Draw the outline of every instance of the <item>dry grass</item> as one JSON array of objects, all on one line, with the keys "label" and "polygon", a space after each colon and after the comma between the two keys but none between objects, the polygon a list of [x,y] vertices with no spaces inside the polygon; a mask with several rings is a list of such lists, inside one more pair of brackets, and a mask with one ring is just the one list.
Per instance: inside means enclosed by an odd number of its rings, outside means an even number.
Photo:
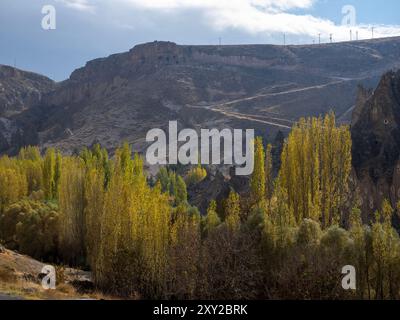
[{"label": "dry grass", "polygon": [[47,290],[43,289],[41,285],[36,283],[19,279],[15,281],[14,278],[10,278],[9,281],[0,280],[0,294],[9,296],[13,298],[15,297],[19,299],[34,300],[110,300],[114,298],[112,297],[106,296],[98,292],[94,292],[89,294],[79,294],[73,286],[65,283],[57,285],[57,288],[54,290]]},{"label": "dry grass", "polygon": [[80,279],[90,277],[90,274],[77,270],[56,266],[57,273],[57,285],[55,290],[47,290],[42,287],[38,276],[43,268],[44,264],[29,257],[7,250],[5,253],[0,253],[0,295],[6,296],[12,299],[45,300],[109,300],[113,298],[95,291],[88,294],[80,294],[69,282],[75,279]]}]

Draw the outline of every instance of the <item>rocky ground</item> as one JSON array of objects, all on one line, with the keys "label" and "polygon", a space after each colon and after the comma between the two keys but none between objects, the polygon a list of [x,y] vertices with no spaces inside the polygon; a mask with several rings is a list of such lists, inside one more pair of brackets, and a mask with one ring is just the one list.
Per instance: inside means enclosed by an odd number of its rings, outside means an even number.
[{"label": "rocky ground", "polygon": [[43,276],[41,273],[42,269],[45,264],[29,257],[6,249],[0,246],[0,300],[20,300],[29,299],[38,300],[68,300],[105,299],[106,297],[94,291],[89,272],[56,266],[57,281],[55,290],[45,290],[40,283]]}]

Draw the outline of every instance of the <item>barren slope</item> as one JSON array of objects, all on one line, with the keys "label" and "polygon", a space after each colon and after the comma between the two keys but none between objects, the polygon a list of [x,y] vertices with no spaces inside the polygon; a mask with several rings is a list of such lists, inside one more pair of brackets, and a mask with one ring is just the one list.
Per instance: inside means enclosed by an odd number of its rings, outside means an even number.
[{"label": "barren slope", "polygon": [[274,137],[278,131],[288,131],[294,121],[301,116],[319,115],[333,109],[342,121],[348,121],[355,104],[358,84],[374,88],[383,72],[400,67],[400,37],[347,43],[301,46],[247,45],[239,46],[181,46],[168,42],[157,42],[139,45],[127,52],[88,62],[86,66],[73,72],[69,79],[57,85],[56,90],[44,95],[36,107],[0,123],[0,131],[9,143],[0,145],[0,151],[15,152],[21,144],[39,144],[43,146],[58,146],[68,153],[97,141],[112,150],[123,140],[133,143],[136,150],[143,150],[145,146],[144,140],[147,130],[154,128],[166,128],[169,120],[178,120],[181,127],[216,127],[253,128],[260,134],[268,138]]}]

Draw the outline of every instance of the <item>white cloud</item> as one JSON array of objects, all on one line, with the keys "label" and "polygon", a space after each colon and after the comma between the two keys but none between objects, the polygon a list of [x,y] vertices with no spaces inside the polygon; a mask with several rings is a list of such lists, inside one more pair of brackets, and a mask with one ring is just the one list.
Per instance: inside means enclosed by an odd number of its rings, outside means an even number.
[{"label": "white cloud", "polygon": [[94,12],[95,7],[93,6],[95,5],[90,4],[88,0],[55,0],[62,3],[68,7],[76,10],[88,12]]},{"label": "white cloud", "polygon": [[[335,41],[349,40],[350,36],[350,26],[335,25],[332,21],[310,15],[303,15],[291,13],[290,10],[297,9],[310,9],[317,0],[118,0],[122,2],[130,4],[137,8],[162,12],[181,12],[185,10],[197,10],[201,12],[206,22],[211,26],[217,30],[234,29],[254,34],[267,33],[265,34],[284,33],[291,35],[299,35],[317,38],[320,33],[321,38],[327,40],[331,33]],[[375,37],[383,37],[400,35],[400,26],[364,25],[359,25],[351,27],[354,40],[358,32],[359,39],[371,37],[371,28],[375,26]]]},{"label": "white cloud", "polygon": [[[359,25],[351,27],[336,24],[330,20],[306,14],[296,14],[291,10],[298,9],[309,9],[319,0],[112,0],[113,7],[125,10],[124,5],[129,5],[141,10],[145,10],[148,15],[152,12],[169,14],[174,13],[183,13],[187,10],[192,10],[199,12],[204,22],[216,30],[220,31],[230,29],[247,32],[254,35],[263,34],[283,34],[310,37],[317,39],[320,33],[322,41],[328,41],[331,33],[335,41],[350,40],[350,28],[354,39],[358,33],[358,39],[371,38],[372,27],[375,27],[374,37],[400,36],[400,26],[378,25]],[[83,11],[94,11],[95,6],[99,6],[111,0],[58,0],[71,8]]]},{"label": "white cloud", "polygon": [[297,8],[310,8],[316,0],[148,0],[144,1],[140,0],[122,0],[124,1],[140,7],[156,9],[185,9],[189,8],[208,9],[222,10],[229,9],[236,9],[253,8],[257,10],[287,10]]}]

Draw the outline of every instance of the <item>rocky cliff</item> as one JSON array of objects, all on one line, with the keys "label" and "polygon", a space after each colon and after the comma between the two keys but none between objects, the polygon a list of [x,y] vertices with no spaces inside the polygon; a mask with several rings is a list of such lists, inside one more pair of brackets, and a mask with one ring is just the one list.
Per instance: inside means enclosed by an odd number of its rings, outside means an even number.
[{"label": "rocky cliff", "polygon": [[[18,138],[21,129],[14,120],[19,115],[40,104],[43,97],[56,88],[56,83],[45,77],[37,74],[16,69],[12,67],[0,65],[0,150],[12,150],[14,145],[16,146],[23,145],[29,142]],[[32,125],[28,124],[24,127],[27,134]],[[32,128],[36,128],[35,123]]]},{"label": "rocky cliff", "polygon": [[9,116],[30,108],[40,102],[42,96],[55,88],[55,83],[51,80],[43,76],[28,72],[23,71],[7,66],[0,65],[0,116]]},{"label": "rocky cliff", "polygon": [[383,199],[388,198],[394,207],[400,199],[400,71],[395,72],[391,71],[383,76],[378,86],[374,92],[363,91],[354,115],[351,129],[353,144],[353,163],[359,183],[359,188],[361,193],[363,210],[372,214],[375,210],[379,209]]},{"label": "rocky cliff", "polygon": [[[71,74],[70,78],[52,87],[52,83],[37,89],[37,99],[33,93],[29,102],[19,104],[25,111],[9,115],[0,121],[0,152],[14,153],[23,144],[38,144],[43,147],[57,146],[67,153],[99,141],[111,151],[124,140],[128,141],[140,152],[146,145],[144,139],[148,130],[154,128],[166,129],[169,120],[178,120],[181,127],[206,128],[254,128],[258,134],[270,140],[280,131],[288,132],[296,119],[301,116],[319,115],[333,109],[342,121],[347,121],[354,107],[358,85],[375,86],[383,72],[400,66],[400,38],[343,43],[301,46],[248,45],[239,46],[182,46],[169,42],[156,42],[139,45],[127,52],[91,61]],[[20,73],[27,78],[23,87],[30,92],[35,92],[31,76],[9,67],[11,73]],[[16,84],[5,90],[7,97],[14,92],[21,92],[21,96],[28,96]],[[8,82],[14,76],[6,76]]]}]

